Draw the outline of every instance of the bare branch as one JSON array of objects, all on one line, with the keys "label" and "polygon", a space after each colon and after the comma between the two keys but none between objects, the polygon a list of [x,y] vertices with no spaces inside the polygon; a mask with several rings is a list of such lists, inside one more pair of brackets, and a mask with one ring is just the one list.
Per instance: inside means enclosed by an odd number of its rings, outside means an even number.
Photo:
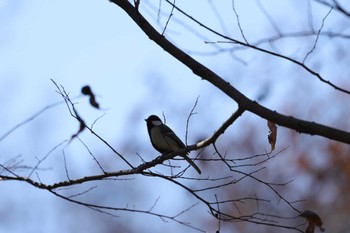
[{"label": "bare branch", "polygon": [[192,108],[189,115],[188,114],[186,125],[185,141],[185,145],[187,145],[188,139],[188,131],[190,118],[195,114],[194,111],[197,106],[199,98],[199,95],[196,99],[196,100],[193,107]]},{"label": "bare branch", "polygon": [[[167,28],[168,24],[169,23],[172,16],[173,16],[174,6],[173,6],[170,13],[167,21],[166,22],[165,26],[163,30],[162,34],[163,36]],[[174,0],[173,5],[175,5],[176,1],[177,0]]]},{"label": "bare branch", "polygon": [[331,8],[327,14],[325,16],[322,21],[322,23],[320,27],[316,36],[316,38],[312,48],[311,49],[305,56],[302,63],[304,64],[309,55],[315,50],[320,34],[324,26],[324,23],[326,19],[330,14],[333,8]]},{"label": "bare branch", "polygon": [[125,208],[113,207],[109,206],[105,206],[93,204],[72,199],[72,198],[64,196],[52,190],[49,190],[52,194],[65,200],[76,204],[81,205],[96,211],[116,217],[116,215],[114,215],[106,211],[121,212],[131,212],[136,213],[145,214],[149,215],[176,222],[182,225],[198,231],[201,232],[205,233],[205,231],[193,226],[189,223],[180,220],[177,218],[187,211],[187,210],[173,216],[170,216],[157,213],[148,210],[132,209],[127,207]]},{"label": "bare branch", "polygon": [[313,0],[316,2],[329,7],[335,7],[333,8],[346,16],[346,17],[350,17],[350,12],[349,12],[342,7],[338,2],[337,0],[333,0],[334,5],[326,1],[322,0]]},{"label": "bare branch", "polygon": [[106,174],[107,173],[103,168],[99,161],[98,161],[94,155],[90,150],[86,144],[78,137],[77,137],[78,139],[84,146],[93,159],[101,170],[102,172]]},{"label": "bare branch", "polygon": [[16,130],[20,128],[22,126],[33,120],[40,115],[46,111],[52,108],[62,104],[64,103],[64,101],[60,101],[55,103],[54,103],[47,106],[43,108],[33,115],[27,119],[21,122],[13,127],[5,133],[0,137],[0,141],[2,141],[4,139]]},{"label": "bare branch", "polygon": [[215,142],[221,134],[223,134],[228,127],[243,114],[244,110],[242,108],[238,108],[222,125],[212,136],[202,141],[197,143],[197,149],[202,148]]},{"label": "bare branch", "polygon": [[[174,5],[173,5],[178,11],[190,19],[195,22],[200,26],[204,28],[210,32],[225,39],[230,43],[232,43],[240,45],[257,50],[258,51],[278,57],[289,61],[301,67],[311,74],[317,77],[320,81],[325,83],[337,90],[343,92],[350,95],[350,91],[342,88],[334,84],[329,81],[324,79],[321,75],[307,66],[301,62],[284,55],[258,47],[253,45],[242,42],[224,35],[208,27],[191,16],[179,8]],[[164,0],[171,5],[173,4],[168,0]],[[116,0],[115,0],[111,2],[113,2],[119,5]],[[158,43],[161,46],[157,41],[158,40],[154,40]],[[151,24],[149,26],[152,28]],[[143,31],[147,34],[145,30]],[[171,54],[174,56],[173,52]],[[197,75],[200,75],[195,72]]]},{"label": "bare branch", "polygon": [[273,28],[278,34],[282,34],[276,23],[272,17],[266,10],[263,5],[262,6],[261,0],[256,0],[257,4],[259,8],[262,12],[264,15],[268,20]]},{"label": "bare branch", "polygon": [[[298,132],[313,135],[317,135],[349,144],[350,144],[350,133],[345,131],[333,128],[312,122],[309,122],[288,116],[283,115],[259,105],[258,103],[249,99],[235,88],[212,71],[179,49],[159,34],[134,8],[131,4],[126,1],[118,0],[110,0],[123,9],[147,35],[166,51],[192,70],[197,75],[208,81],[238,103],[242,111],[247,110],[261,117],[271,121],[278,125],[290,128],[295,130]],[[320,75],[303,64],[289,58],[285,58],[301,66],[316,76],[321,80],[327,83],[337,89],[349,94],[350,92],[340,88],[323,79]],[[205,26],[191,17],[187,16],[190,18],[204,28]],[[252,48],[262,51],[265,50],[249,45]],[[268,53],[272,55],[281,56],[281,55],[266,51]],[[237,43],[244,45],[241,41],[233,41]],[[174,6],[179,12],[184,12]],[[209,30],[216,34],[216,32],[206,27]]]},{"label": "bare branch", "polygon": [[96,184],[95,186],[91,187],[86,190],[80,192],[66,197],[69,199],[71,199],[85,194],[91,191],[92,190],[97,188]]},{"label": "bare branch", "polygon": [[[68,109],[72,117],[73,117],[79,121],[80,125],[84,125],[82,126],[87,129],[95,136],[100,140],[107,146],[117,155],[127,164],[132,168],[135,168],[119,153],[108,143],[105,140],[92,130],[92,128],[88,127],[78,114],[74,107],[74,105],[73,103],[66,92],[65,92],[63,88],[62,89],[56,84],[54,80],[51,79],[51,80],[57,88],[58,89],[58,93],[63,97],[66,103]],[[72,111],[71,109],[72,107]],[[74,115],[73,113],[74,111]]]},{"label": "bare branch", "polygon": [[37,163],[30,173],[29,172],[28,178],[30,178],[34,171],[35,172],[36,170],[42,162],[46,160],[50,154],[54,151],[64,143],[68,141],[66,140],[63,141],[54,147],[44,156],[40,159],[39,158]]},{"label": "bare branch", "polygon": [[237,21],[238,26],[242,37],[247,45],[249,45],[249,44],[245,36],[242,28],[240,22],[239,16],[235,8],[235,0],[232,0],[232,8],[235,14]]},{"label": "bare branch", "polygon": [[68,171],[66,157],[65,152],[63,149],[62,151],[64,162],[65,173],[68,180],[70,180],[69,173]]}]

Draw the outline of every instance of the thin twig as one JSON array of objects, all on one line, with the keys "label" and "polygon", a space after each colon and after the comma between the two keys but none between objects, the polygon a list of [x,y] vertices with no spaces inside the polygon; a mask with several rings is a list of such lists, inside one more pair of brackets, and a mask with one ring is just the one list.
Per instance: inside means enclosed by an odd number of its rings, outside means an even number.
[{"label": "thin twig", "polygon": [[267,19],[271,25],[274,30],[279,34],[281,34],[281,31],[277,25],[275,21],[272,17],[266,10],[262,3],[261,4],[261,0],[256,0],[258,6],[261,11]]},{"label": "thin twig", "polygon": [[78,139],[83,145],[91,156],[101,170],[102,172],[106,174],[107,172],[105,171],[100,163],[94,155],[86,144],[78,137],[77,137]]},{"label": "thin twig", "polygon": [[40,110],[36,113],[25,120],[19,123],[13,127],[5,133],[0,137],[0,141],[2,141],[4,139],[16,130],[20,128],[22,126],[33,120],[40,115],[46,111],[52,108],[62,104],[64,103],[64,101],[61,101],[48,105]]},{"label": "thin twig", "polygon": [[57,88],[59,93],[65,101],[68,109],[72,117],[73,117],[79,121],[81,125],[82,125],[87,129],[95,136],[100,140],[108,147],[117,155],[127,164],[132,168],[134,168],[134,166],[132,166],[130,162],[129,162],[118,152],[106,141],[94,131],[93,132],[92,128],[88,127],[85,123],[80,117],[78,118],[79,115],[78,114],[74,107],[74,105],[73,103],[66,92],[65,91],[63,87],[59,87],[57,83],[53,80],[51,78],[51,80]]},{"label": "thin twig", "polygon": [[320,74],[313,70],[312,69],[301,62],[294,59],[290,57],[271,51],[262,48],[231,38],[220,33],[210,28],[194,18],[185,12],[181,9],[174,5],[168,0],[165,0],[167,3],[175,7],[176,11],[177,10],[185,16],[187,17],[200,26],[212,33],[225,39],[230,43],[232,43],[240,45],[251,48],[255,50],[275,56],[289,61],[301,67],[311,74],[317,77],[320,81],[325,83],[337,90],[345,93],[350,94],[350,91],[342,88],[323,78]]},{"label": "thin twig", "polygon": [[66,157],[65,152],[63,149],[62,151],[64,163],[65,173],[68,180],[70,180],[69,173],[68,171]]},{"label": "thin twig", "polygon": [[316,36],[316,38],[312,48],[311,49],[305,56],[302,63],[304,64],[309,55],[314,51],[318,42],[320,34],[324,26],[324,23],[326,19],[330,14],[331,13],[333,8],[331,8],[324,18],[323,17],[322,23],[320,27]]},{"label": "thin twig", "polygon": [[235,14],[237,21],[238,26],[242,37],[247,45],[249,45],[248,41],[245,36],[242,28],[240,22],[239,16],[235,8],[235,0],[232,0],[232,8]]},{"label": "thin twig", "polygon": [[47,154],[40,159],[38,159],[38,161],[34,168],[31,171],[28,176],[29,179],[33,173],[34,172],[35,172],[41,163],[47,159],[49,155],[59,147],[66,142],[68,141],[66,140],[63,141],[57,145],[52,148]]},{"label": "thin twig", "polygon": [[[128,1],[114,0],[110,0],[125,11],[131,18],[150,39],[154,41],[167,52],[186,66],[195,74],[207,81],[220,90],[233,100],[245,111],[251,112],[265,119],[273,122],[278,125],[293,129],[300,133],[303,133],[311,135],[318,135],[330,139],[345,143],[350,145],[350,133],[345,131],[314,122],[307,121],[282,114],[265,107],[250,99],[225,80],[183,51],[181,50],[168,40],[162,36]],[[238,44],[267,53],[271,55],[284,58],[302,67],[312,74],[316,76],[322,81],[333,87],[337,90],[350,94],[350,91],[345,90],[322,78],[319,74],[303,64],[302,63],[280,54],[276,53],[238,41],[223,35],[206,26],[193,18],[177,7],[174,7],[187,17],[207,30],[234,43]],[[172,4],[169,0],[165,0],[167,3]]]},{"label": "thin twig", "polygon": [[177,0],[174,0],[173,5],[173,6],[170,13],[165,25],[164,29],[163,30],[162,35],[163,37],[166,30],[171,18],[173,15],[174,8],[176,1]]},{"label": "thin twig", "polygon": [[197,106],[199,98],[199,95],[196,99],[196,100],[187,118],[186,125],[185,141],[185,145],[187,145],[188,141],[188,135],[189,123],[191,117],[193,117],[191,116],[195,114],[194,111]]}]

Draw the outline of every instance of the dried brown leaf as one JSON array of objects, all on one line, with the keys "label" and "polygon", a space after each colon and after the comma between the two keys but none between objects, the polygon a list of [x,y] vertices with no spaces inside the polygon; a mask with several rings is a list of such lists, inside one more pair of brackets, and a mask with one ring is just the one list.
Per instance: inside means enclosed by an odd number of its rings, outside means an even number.
[{"label": "dried brown leaf", "polygon": [[306,233],[313,233],[314,231],[315,226],[319,227],[322,232],[326,230],[322,227],[323,223],[320,217],[314,212],[309,210],[304,210],[306,211],[302,212],[300,216],[304,218],[308,221],[309,224],[307,230],[306,228]]},{"label": "dried brown leaf", "polygon": [[73,134],[70,139],[69,142],[69,143],[75,138],[86,128],[85,123],[79,115],[77,115],[77,120],[78,120],[80,124],[79,129],[77,132],[78,133]]},{"label": "dried brown leaf", "polygon": [[271,147],[271,153],[275,148],[277,136],[277,128],[276,124],[271,121],[267,121],[267,124],[269,129],[268,138],[268,142],[270,143]]},{"label": "dried brown leaf", "polygon": [[92,91],[90,87],[90,86],[87,85],[83,87],[81,91],[83,93],[81,94],[88,95],[90,97],[89,100],[90,104],[94,107],[99,109],[99,105],[96,100],[95,97],[95,96]]}]

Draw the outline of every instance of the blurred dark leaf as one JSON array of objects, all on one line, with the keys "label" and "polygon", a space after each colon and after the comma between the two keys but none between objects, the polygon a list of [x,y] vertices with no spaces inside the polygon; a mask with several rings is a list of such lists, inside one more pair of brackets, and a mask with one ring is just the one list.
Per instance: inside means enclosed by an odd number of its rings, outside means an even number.
[{"label": "blurred dark leaf", "polygon": [[90,97],[89,100],[90,104],[94,107],[99,109],[99,105],[96,101],[95,96],[92,91],[90,87],[90,86],[87,85],[83,87],[81,91],[83,93],[81,94],[88,95]]},{"label": "blurred dark leaf", "polygon": [[326,229],[322,228],[323,223],[320,217],[314,212],[309,210],[305,210],[300,216],[304,218],[308,221],[309,224],[306,230],[306,233],[313,233],[314,231],[315,226],[319,227],[322,232]]}]

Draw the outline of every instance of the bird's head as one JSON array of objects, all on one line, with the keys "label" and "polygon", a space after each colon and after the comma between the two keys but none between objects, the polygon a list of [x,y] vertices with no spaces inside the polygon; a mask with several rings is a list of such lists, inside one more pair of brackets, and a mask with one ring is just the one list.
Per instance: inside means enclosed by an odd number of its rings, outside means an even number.
[{"label": "bird's head", "polygon": [[147,125],[154,126],[158,126],[163,124],[161,120],[158,116],[154,115],[150,115],[147,119],[144,120],[147,122]]}]

